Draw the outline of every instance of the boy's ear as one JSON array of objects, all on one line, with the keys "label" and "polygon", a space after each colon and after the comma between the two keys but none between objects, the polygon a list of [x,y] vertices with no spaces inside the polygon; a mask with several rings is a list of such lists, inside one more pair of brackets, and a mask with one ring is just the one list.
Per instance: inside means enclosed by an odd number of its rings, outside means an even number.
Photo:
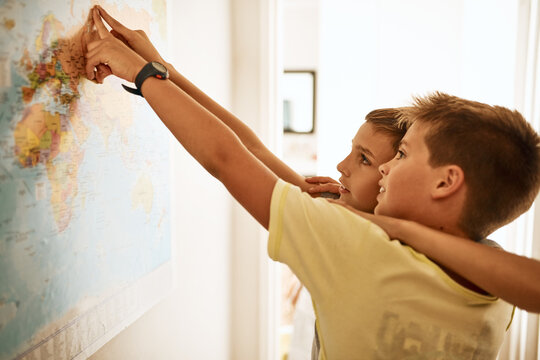
[{"label": "boy's ear", "polygon": [[440,175],[437,179],[435,186],[432,192],[433,199],[441,199],[452,195],[462,188],[464,185],[464,173],[460,166],[454,165],[448,165],[440,167]]}]

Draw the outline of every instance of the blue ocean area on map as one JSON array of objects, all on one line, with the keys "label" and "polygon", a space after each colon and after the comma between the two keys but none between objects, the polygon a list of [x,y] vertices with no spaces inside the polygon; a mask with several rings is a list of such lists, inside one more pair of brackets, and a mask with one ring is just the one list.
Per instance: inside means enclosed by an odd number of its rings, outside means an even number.
[{"label": "blue ocean area on map", "polygon": [[[83,28],[92,3],[88,1],[5,1],[0,2],[0,343],[0,359],[13,359],[68,322],[72,317],[99,303],[116,292],[151,272],[171,259],[169,187],[169,134],[144,101],[125,92],[117,79],[109,78],[100,86],[82,77],[83,62],[78,31]],[[145,19],[151,19],[153,8],[147,1],[112,1],[109,5],[113,10],[133,12]],[[158,35],[159,29],[150,28],[146,30]]]}]

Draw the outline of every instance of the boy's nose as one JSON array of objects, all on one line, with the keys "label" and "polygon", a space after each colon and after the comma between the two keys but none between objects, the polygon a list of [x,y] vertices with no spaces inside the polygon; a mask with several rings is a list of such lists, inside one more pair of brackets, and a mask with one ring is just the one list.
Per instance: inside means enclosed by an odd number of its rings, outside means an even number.
[{"label": "boy's nose", "polygon": [[336,167],[339,172],[343,175],[346,176],[350,176],[350,174],[348,170],[347,171],[346,161],[348,157],[347,157],[344,159],[339,163],[338,163]]},{"label": "boy's nose", "polygon": [[385,163],[381,164],[378,169],[379,171],[382,175],[388,175],[389,167],[390,169],[389,165],[390,161]]}]

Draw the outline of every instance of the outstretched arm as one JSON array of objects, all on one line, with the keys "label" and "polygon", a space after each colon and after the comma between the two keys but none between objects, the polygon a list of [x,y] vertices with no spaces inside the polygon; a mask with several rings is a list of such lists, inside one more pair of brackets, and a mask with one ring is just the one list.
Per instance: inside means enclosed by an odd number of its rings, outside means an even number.
[{"label": "outstretched arm", "polygon": [[145,33],[139,30],[132,30],[126,27],[111,16],[102,8],[98,6],[98,11],[103,18],[111,27],[111,33],[126,44],[147,61],[156,61],[165,65],[169,71],[171,81],[230,128],[234,132],[249,151],[262,162],[280,178],[288,182],[298,186],[305,192],[311,186],[305,182],[304,177],[297,173],[271,152],[250,128],[239,119],[208,96],[202,91],[177,71],[170,63],[166,63],[157,50],[153,46]]},{"label": "outstretched arm", "polygon": [[304,191],[311,186],[306,182],[304,177],[296,172],[270,151],[251,129],[237,117],[213,100],[188,80],[171,66],[168,67],[171,69],[171,79],[177,86],[183,90],[205,108],[212,113],[226,125],[235,133],[250,152],[271,170],[280,178],[299,187]]},{"label": "outstretched arm", "polygon": [[[198,103],[184,91],[168,80],[159,80],[155,78],[148,78],[142,85],[141,90],[145,98],[166,126],[184,147],[204,168],[225,185],[228,190],[253,217],[266,228],[268,227],[271,196],[277,177],[253,155],[246,148],[235,134],[213,114]],[[99,34],[100,40],[88,44],[86,71],[89,79],[96,77],[93,70],[98,64],[107,64],[114,75],[133,82],[136,75],[147,62],[122,42],[109,33],[101,21],[98,11],[93,9],[94,21]]]},{"label": "outstretched arm", "polygon": [[351,211],[355,212],[378,225],[386,231],[392,239],[398,239],[414,248],[445,267],[464,277],[488,292],[527,311],[540,313],[540,261],[511,253],[506,251],[477,243],[471,240],[441,232],[414,222],[360,212],[348,207]]}]

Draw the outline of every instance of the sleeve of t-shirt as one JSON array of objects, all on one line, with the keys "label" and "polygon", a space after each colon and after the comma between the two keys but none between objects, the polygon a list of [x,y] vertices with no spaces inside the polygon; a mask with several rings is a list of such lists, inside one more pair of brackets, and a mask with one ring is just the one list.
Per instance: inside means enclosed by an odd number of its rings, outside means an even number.
[{"label": "sleeve of t-shirt", "polygon": [[269,256],[274,260],[287,264],[314,297],[326,291],[347,282],[347,277],[356,276],[364,258],[375,252],[374,247],[379,246],[382,241],[389,243],[387,234],[379,227],[339,205],[331,203],[322,198],[312,198],[297,187],[280,180],[276,184],[272,195],[270,217],[268,248]]}]

